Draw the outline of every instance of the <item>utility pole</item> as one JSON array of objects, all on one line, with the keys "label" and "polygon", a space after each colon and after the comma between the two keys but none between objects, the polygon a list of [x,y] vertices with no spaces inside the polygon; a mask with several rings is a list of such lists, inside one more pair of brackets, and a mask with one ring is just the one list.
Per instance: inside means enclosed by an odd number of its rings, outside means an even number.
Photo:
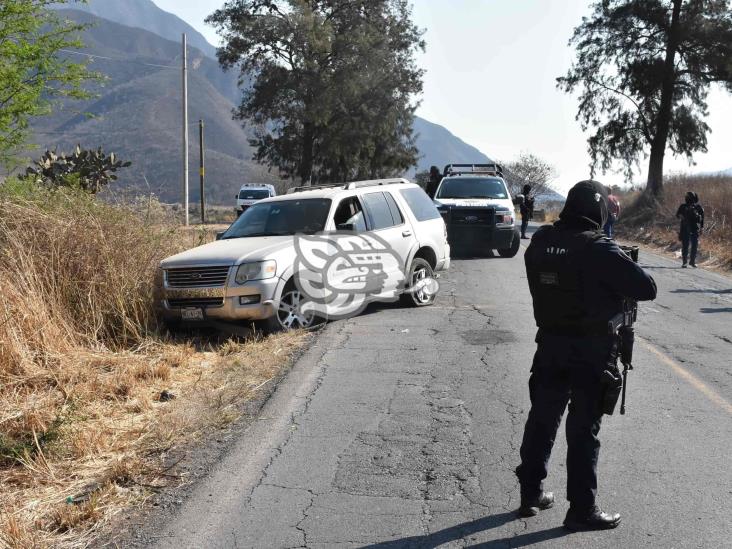
[{"label": "utility pole", "polygon": [[204,137],[204,121],[199,119],[199,138],[200,160],[200,192],[201,214],[201,225],[205,224],[205,160]]},{"label": "utility pole", "polygon": [[189,141],[188,124],[188,93],[187,70],[187,38],[184,32],[182,38],[183,55],[182,56],[183,62],[182,73],[183,117],[183,183],[185,219],[185,225],[189,226],[189,166],[188,145]]}]

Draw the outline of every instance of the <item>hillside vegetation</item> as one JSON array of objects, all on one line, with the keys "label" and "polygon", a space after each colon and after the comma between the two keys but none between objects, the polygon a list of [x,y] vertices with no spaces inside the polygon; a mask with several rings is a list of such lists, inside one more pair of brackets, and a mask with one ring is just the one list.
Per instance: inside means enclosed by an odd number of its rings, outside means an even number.
[{"label": "hillside vegetation", "polygon": [[[120,178],[120,187],[133,188],[142,193],[153,193],[165,202],[180,202],[182,194],[181,142],[181,86],[179,33],[172,41],[147,30],[126,25],[143,25],[147,11],[159,11],[149,0],[105,0],[105,19],[81,11],[65,9],[58,12],[64,17],[90,26],[81,37],[86,46],[83,52],[94,56],[89,68],[106,76],[106,80],[92,90],[96,95],[92,100],[68,104],[50,116],[39,119],[32,125],[35,132],[34,143],[42,149],[69,151],[79,143],[83,147],[104,147],[133,162],[133,167]],[[189,47],[189,151],[190,201],[198,202],[198,119],[205,120],[207,195],[210,204],[233,205],[234,195],[244,182],[281,182],[276,173],[253,161],[253,151],[248,142],[251,132],[232,118],[232,112],[241,99],[237,70],[224,72],[216,61],[194,47]],[[420,169],[426,169],[432,164],[443,165],[449,162],[484,162],[487,157],[440,126],[417,118],[414,127],[421,157],[418,163]],[[84,55],[71,55],[74,61],[84,60]]]},{"label": "hillside vegetation", "polygon": [[678,238],[679,224],[676,214],[678,208],[684,201],[684,196],[687,191],[696,192],[705,211],[705,226],[700,239],[698,262],[704,266],[721,268],[727,270],[732,269],[732,175],[705,175],[698,176],[678,174],[667,178],[662,199],[656,212],[643,205],[640,191],[634,190],[621,196],[621,201],[625,203],[625,210],[621,214],[620,221],[616,227],[621,236],[661,247],[671,252],[680,250],[680,243]]},{"label": "hillside vegetation", "polygon": [[0,548],[80,547],[99,534],[105,523],[127,504],[142,501],[164,484],[181,481],[172,465],[170,452],[213,428],[223,426],[239,416],[241,403],[256,396],[258,389],[274,378],[305,339],[300,333],[240,342],[193,338],[174,340],[159,329],[153,306],[154,283],[159,259],[211,238],[210,233],[183,229],[154,202],[145,201],[122,207],[105,204],[72,189],[52,190],[11,181],[0,186],[0,493]]}]

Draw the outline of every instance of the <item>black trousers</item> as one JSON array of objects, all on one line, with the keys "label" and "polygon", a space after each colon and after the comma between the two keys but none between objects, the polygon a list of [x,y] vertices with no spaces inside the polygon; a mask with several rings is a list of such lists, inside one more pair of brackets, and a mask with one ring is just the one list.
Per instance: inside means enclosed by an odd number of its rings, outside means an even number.
[{"label": "black trousers", "polygon": [[697,255],[699,236],[698,232],[693,232],[682,230],[680,234],[682,245],[682,255],[683,263],[686,264],[688,258],[692,264],[695,264]]},{"label": "black trousers", "polygon": [[551,453],[562,416],[569,403],[569,411],[566,423],[566,434],[568,446],[567,461],[567,498],[573,508],[583,510],[594,506],[597,490],[597,467],[600,445],[598,436],[602,419],[601,404],[603,391],[601,376],[608,363],[614,364],[617,356],[616,345],[611,337],[598,337],[580,338],[543,335],[537,335],[538,348],[534,360],[529,384],[531,407],[526,424],[520,452],[521,463],[515,471],[520,481],[522,497],[531,498],[540,492],[547,474]]},{"label": "black trousers", "polygon": [[521,230],[521,236],[524,237],[526,236],[526,231],[528,227],[530,219],[530,215],[525,215],[527,216],[522,215]]}]

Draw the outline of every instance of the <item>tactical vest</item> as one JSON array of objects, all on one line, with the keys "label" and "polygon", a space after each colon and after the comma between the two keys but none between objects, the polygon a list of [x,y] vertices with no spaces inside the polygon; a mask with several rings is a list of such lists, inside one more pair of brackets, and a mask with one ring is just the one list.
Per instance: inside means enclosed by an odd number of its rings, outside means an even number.
[{"label": "tactical vest", "polygon": [[537,326],[547,333],[558,335],[579,336],[602,335],[607,332],[607,323],[591,317],[584,302],[585,284],[583,277],[583,266],[587,260],[587,251],[595,241],[605,238],[603,234],[596,231],[576,232],[561,230],[550,225],[540,229],[534,236],[525,256],[528,281],[533,299],[534,311]]}]

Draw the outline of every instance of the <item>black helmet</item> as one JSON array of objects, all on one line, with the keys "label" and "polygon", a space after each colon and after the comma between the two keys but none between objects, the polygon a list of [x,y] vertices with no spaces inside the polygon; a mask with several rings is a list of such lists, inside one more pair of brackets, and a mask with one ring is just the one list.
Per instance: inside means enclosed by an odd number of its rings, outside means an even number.
[{"label": "black helmet", "polygon": [[698,201],[694,192],[690,191],[688,191],[685,196],[685,202],[688,204],[692,204]]},{"label": "black helmet", "polygon": [[604,226],[608,218],[608,210],[607,203],[608,195],[606,187],[597,181],[591,180],[578,182],[569,192],[564,207],[559,217],[563,221],[582,221],[590,223],[593,227],[598,229]]}]

